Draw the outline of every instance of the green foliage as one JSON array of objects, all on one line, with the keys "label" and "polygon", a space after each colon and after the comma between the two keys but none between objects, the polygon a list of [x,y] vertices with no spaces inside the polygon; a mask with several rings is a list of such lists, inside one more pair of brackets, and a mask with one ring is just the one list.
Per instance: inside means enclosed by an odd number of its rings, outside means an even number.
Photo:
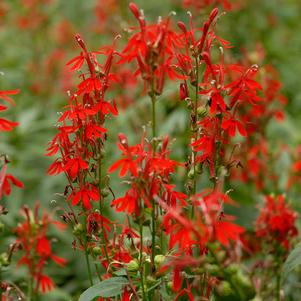
[{"label": "green foliage", "polygon": [[78,301],[90,301],[94,300],[94,298],[98,297],[102,297],[106,298],[113,297],[120,295],[122,292],[124,287],[129,283],[127,279],[122,277],[112,277],[114,278],[107,279],[89,288],[81,294],[81,295]]},{"label": "green foliage", "polygon": [[283,270],[282,273],[283,277],[283,281],[285,281],[288,277],[291,272],[296,268],[301,265],[301,243],[300,241],[290,253],[288,257],[283,266]]}]

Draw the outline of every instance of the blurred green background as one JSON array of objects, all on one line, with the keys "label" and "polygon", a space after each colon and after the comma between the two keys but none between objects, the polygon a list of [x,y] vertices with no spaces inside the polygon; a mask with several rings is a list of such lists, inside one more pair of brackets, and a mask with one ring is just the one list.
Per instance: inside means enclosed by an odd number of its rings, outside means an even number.
[{"label": "blurred green background", "polygon": [[[54,208],[62,199],[56,194],[62,192],[66,183],[63,176],[48,177],[46,171],[52,161],[44,155],[47,143],[55,134],[55,125],[58,115],[67,100],[67,90],[72,88],[74,81],[64,65],[79,52],[74,39],[75,32],[81,34],[91,50],[97,50],[101,45],[111,44],[113,39],[119,32],[123,36],[118,43],[120,50],[128,34],[123,29],[136,23],[127,10],[128,1],[124,0],[69,0],[45,0],[33,1],[1,0],[0,5],[0,90],[21,88],[21,93],[14,97],[17,106],[9,110],[8,117],[19,122],[20,126],[11,133],[1,133],[0,147],[1,153],[8,153],[11,160],[9,170],[24,182],[25,186],[23,190],[14,189],[12,194],[5,202],[11,213],[5,222],[13,228],[19,218],[19,207],[24,203],[31,204],[40,201],[45,208]],[[284,94],[289,100],[286,109],[287,119],[280,124],[271,123],[268,128],[269,139],[286,143],[293,148],[301,142],[301,78],[300,74],[301,66],[301,0],[254,0],[234,1],[240,6],[221,17],[218,26],[219,35],[230,42],[235,47],[230,50],[237,59],[241,59],[241,49],[255,50],[257,43],[262,43],[266,55],[263,63],[272,64],[279,72]],[[51,274],[61,287],[42,300],[69,300],[88,285],[85,268],[82,257],[77,254],[70,255],[71,246],[70,233],[59,233],[60,244],[56,246],[57,253],[69,259],[69,263],[63,270],[51,266]],[[148,100],[141,96],[141,91],[130,91],[136,100],[111,123],[109,144],[107,150],[107,166],[119,155],[115,150],[117,133],[122,131],[128,135],[131,142],[139,141],[141,131],[139,125],[145,124],[148,119]],[[185,140],[185,126],[187,118],[184,107],[174,108],[178,105],[167,100],[178,91],[177,86],[169,84],[160,99],[159,110],[161,120],[171,110],[164,124],[160,125],[160,133],[178,137],[178,146]],[[140,0],[135,2],[143,9],[148,20],[155,22],[159,15],[165,16],[172,11],[176,12],[174,19],[188,21],[187,14],[180,1],[172,0]],[[237,186],[235,192],[235,197],[242,205],[235,212],[246,227],[252,227],[252,219],[256,214],[254,207],[254,201],[259,198],[254,188]],[[284,153],[277,165],[280,177],[280,190],[285,188],[285,181],[290,163],[290,158]],[[197,11],[190,8],[200,28],[211,7]],[[290,196],[293,200],[295,209],[300,209],[300,189],[294,188]],[[7,235],[1,241],[1,251],[5,250],[5,245],[13,239]],[[175,147],[174,156],[180,157],[182,150]],[[22,277],[24,271],[20,270],[15,277]],[[291,300],[300,300],[301,293]],[[112,187],[118,183],[112,178]]]}]

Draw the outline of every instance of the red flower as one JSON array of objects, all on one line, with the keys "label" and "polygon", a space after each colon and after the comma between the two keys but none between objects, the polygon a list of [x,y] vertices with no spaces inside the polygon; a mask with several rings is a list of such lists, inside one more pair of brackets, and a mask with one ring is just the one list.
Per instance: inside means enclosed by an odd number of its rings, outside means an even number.
[{"label": "red flower", "polygon": [[24,188],[24,186],[22,182],[12,175],[6,173],[7,169],[7,165],[5,164],[2,168],[0,172],[0,200],[1,198],[3,193],[8,196],[11,192],[11,184],[12,184],[20,188]]},{"label": "red flower", "polygon": [[45,292],[50,291],[54,289],[54,284],[51,278],[45,275],[39,275],[39,276],[36,280],[38,284],[37,285],[37,289],[41,289],[42,293],[47,293]]},{"label": "red flower", "polygon": [[290,240],[299,233],[295,225],[297,217],[297,213],[291,209],[289,205],[285,203],[285,199],[283,195],[274,196],[270,195],[265,197],[264,205],[265,206],[261,207],[259,215],[256,221],[256,236],[264,238],[262,239],[268,243],[271,242],[279,242],[284,248],[289,249],[290,245]]},{"label": "red flower", "polygon": [[240,121],[229,118],[231,119],[227,119],[222,122],[221,128],[227,132],[229,136],[234,137],[236,133],[236,129],[238,129],[238,132],[243,136],[247,136],[247,134],[246,130]]},{"label": "red flower", "polygon": [[89,166],[82,158],[78,157],[75,158],[67,159],[67,161],[64,166],[64,171],[65,171],[69,172],[70,176],[74,179],[77,175],[79,171],[88,169],[89,167]]},{"label": "red flower", "polygon": [[43,273],[46,265],[50,259],[60,266],[64,266],[66,260],[53,254],[50,241],[46,236],[50,224],[53,224],[61,230],[61,223],[52,220],[50,216],[45,212],[40,219],[38,215],[39,206],[38,203],[35,207],[34,212],[27,207],[23,207],[23,210],[25,221],[16,228],[16,233],[17,237],[16,244],[20,246],[19,250],[23,253],[16,266],[23,265],[27,266],[29,273],[29,277],[32,277],[35,290],[40,290],[44,293],[53,289],[54,285],[52,279]]},{"label": "red flower", "polygon": [[74,189],[68,198],[68,200],[71,200],[72,204],[72,206],[76,206],[80,201],[83,205],[86,210],[90,210],[92,208],[91,201],[99,201],[100,197],[98,189],[94,185],[90,184],[86,184],[86,185],[77,189]]}]

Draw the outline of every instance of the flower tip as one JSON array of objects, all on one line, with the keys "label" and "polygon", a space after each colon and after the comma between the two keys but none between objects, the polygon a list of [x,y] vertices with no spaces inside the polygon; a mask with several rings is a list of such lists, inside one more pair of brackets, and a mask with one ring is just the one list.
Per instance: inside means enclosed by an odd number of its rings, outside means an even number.
[{"label": "flower tip", "polygon": [[137,5],[133,2],[132,1],[129,5],[129,7],[134,16],[138,19],[139,19],[140,15],[140,13]]},{"label": "flower tip", "polygon": [[212,22],[214,20],[218,13],[218,8],[214,8],[211,12],[209,18],[210,21]]},{"label": "flower tip", "polygon": [[127,143],[127,139],[125,135],[121,133],[117,135],[119,136],[118,137],[120,141],[120,142],[122,145],[126,145]]},{"label": "flower tip", "polygon": [[183,22],[179,21],[178,23],[177,21],[177,25],[183,32],[184,33],[188,32],[187,31],[185,24]]},{"label": "flower tip", "polygon": [[83,41],[82,40],[82,39],[79,33],[77,33],[76,35],[75,33],[75,38],[77,42]]}]

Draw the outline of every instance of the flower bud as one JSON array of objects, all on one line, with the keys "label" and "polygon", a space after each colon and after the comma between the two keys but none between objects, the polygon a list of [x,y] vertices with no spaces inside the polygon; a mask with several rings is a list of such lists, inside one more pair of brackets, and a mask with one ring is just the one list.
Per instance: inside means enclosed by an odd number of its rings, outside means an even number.
[{"label": "flower bud", "polygon": [[164,255],[160,254],[161,255],[157,255],[154,257],[154,261],[156,269],[160,268],[163,262],[165,261],[166,257]]},{"label": "flower bud", "polygon": [[187,98],[188,96],[188,91],[187,84],[185,83],[181,83],[180,86],[180,100],[183,100]]},{"label": "flower bud", "polygon": [[75,225],[73,229],[73,234],[76,236],[78,236],[84,233],[84,228],[82,224],[80,223],[79,223]]},{"label": "flower bud", "polygon": [[212,22],[214,20],[218,13],[218,8],[214,8],[211,12],[209,18],[210,22]]},{"label": "flower bud", "polygon": [[129,272],[135,272],[139,270],[139,264],[137,260],[138,259],[133,259],[135,260],[131,260],[128,264],[127,262],[127,268]]},{"label": "flower bud", "polygon": [[229,282],[225,281],[223,281],[223,283],[221,285],[221,297],[232,296],[233,296],[234,293]]},{"label": "flower bud", "polygon": [[231,264],[225,269],[225,273],[232,275],[237,273],[239,270],[239,266],[237,264],[233,263]]},{"label": "flower bud", "polygon": [[138,8],[136,4],[132,2],[129,4],[129,8],[133,14],[137,19],[139,19],[140,13]]},{"label": "flower bud", "polygon": [[92,253],[96,256],[98,256],[102,254],[102,249],[99,247],[95,247],[92,249]]},{"label": "flower bud", "polygon": [[194,167],[193,169],[192,167],[188,173],[188,175],[187,175],[189,179],[194,179],[195,175]]},{"label": "flower bud", "polygon": [[169,281],[167,284],[167,288],[170,290],[172,290],[173,289],[173,285],[172,281]]},{"label": "flower bud", "polygon": [[110,192],[109,191],[107,188],[105,188],[101,190],[101,194],[104,198],[108,196]]},{"label": "flower bud", "polygon": [[148,275],[146,279],[147,285],[152,286],[156,283],[156,279],[152,276],[149,275],[149,277]]},{"label": "flower bud", "polygon": [[197,108],[197,114],[199,118],[203,118],[207,115],[207,111],[205,107],[201,106]]},{"label": "flower bud", "polygon": [[9,265],[9,261],[8,254],[6,253],[2,253],[0,256],[0,266],[1,266],[5,267]]},{"label": "flower bud", "polygon": [[187,32],[187,30],[185,24],[183,22],[179,21],[180,22],[177,22],[178,27],[179,27],[185,35]]}]

